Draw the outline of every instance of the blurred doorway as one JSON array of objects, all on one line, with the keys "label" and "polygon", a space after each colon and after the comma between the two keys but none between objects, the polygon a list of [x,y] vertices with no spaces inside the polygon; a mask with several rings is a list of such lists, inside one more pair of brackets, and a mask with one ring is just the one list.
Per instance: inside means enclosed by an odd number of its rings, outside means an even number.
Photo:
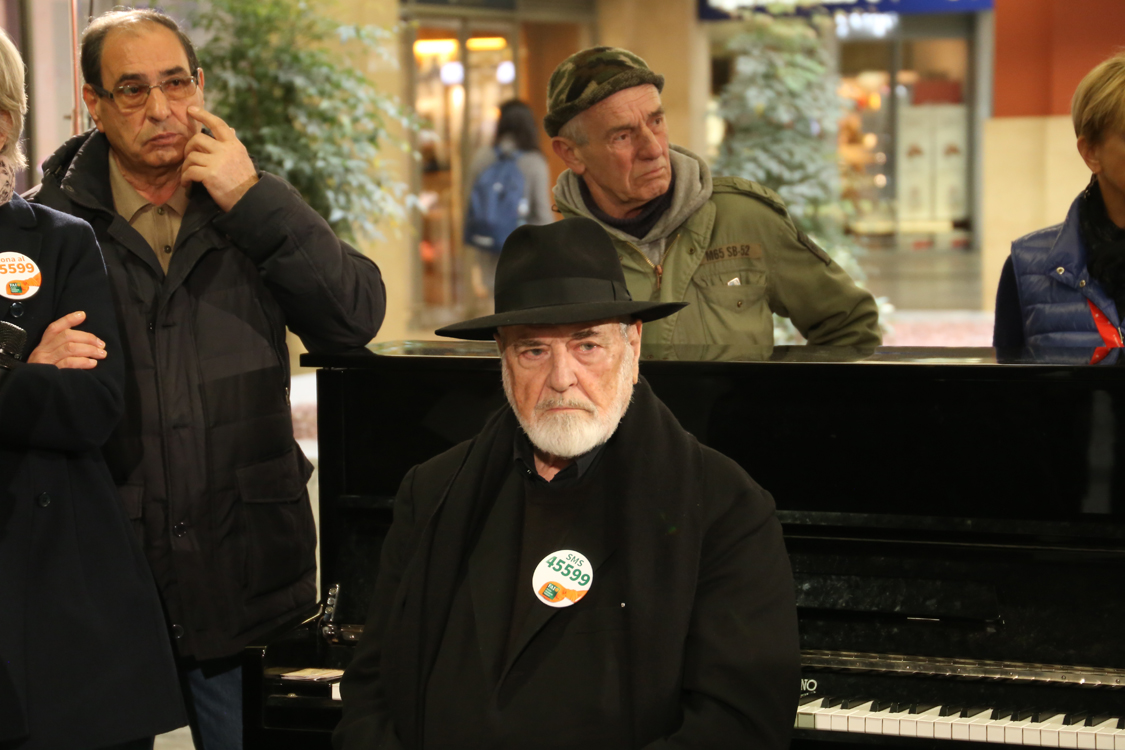
[{"label": "blurred doorway", "polygon": [[476,149],[492,140],[500,103],[514,97],[516,91],[515,32],[510,26],[475,27],[467,22],[455,24],[429,23],[418,28],[412,46],[415,69],[414,108],[423,125],[417,140],[421,170],[418,192],[421,217],[418,253],[421,266],[421,302],[425,308],[453,321],[461,314],[468,298],[461,235],[468,165]]},{"label": "blurred doorway", "polygon": [[[584,18],[560,20],[542,12],[480,15],[467,12],[459,18],[428,13],[414,18],[405,40],[408,45],[405,56],[410,60],[411,99],[422,126],[415,143],[419,156],[414,189],[419,201],[416,254],[416,278],[413,327],[428,330],[480,313],[471,275],[475,266],[463,245],[464,210],[471,187],[469,169],[476,151],[493,145],[500,104],[515,97],[524,100],[540,120],[545,113],[547,80],[558,63],[590,42],[592,23]],[[549,139],[541,132],[540,145],[555,178],[564,168],[551,152]]]}]

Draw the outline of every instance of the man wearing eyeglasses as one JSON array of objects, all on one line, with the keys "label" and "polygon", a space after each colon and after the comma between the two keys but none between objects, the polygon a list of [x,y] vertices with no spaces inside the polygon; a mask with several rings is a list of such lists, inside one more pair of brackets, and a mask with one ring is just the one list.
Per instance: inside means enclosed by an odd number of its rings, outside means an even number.
[{"label": "man wearing eyeglasses", "polygon": [[[280,178],[258,171],[232,129],[204,108],[204,77],[191,42],[172,19],[155,10],[108,12],[91,23],[82,39],[83,97],[97,128],[66,142],[44,165],[43,182],[33,199],[89,221],[100,241],[114,293],[124,351],[106,353],[126,361],[126,416],[105,448],[106,457],[162,595],[179,661],[196,748],[241,748],[240,650],[256,638],[304,614],[315,605],[315,529],[305,486],[312,469],[294,441],[288,399],[287,325],[314,352],[364,346],[377,332],[384,313],[384,288],[376,265],[336,238],[327,224]],[[94,343],[90,333],[63,327],[59,343],[79,350]],[[38,315],[35,298],[22,304],[25,320]]]}]

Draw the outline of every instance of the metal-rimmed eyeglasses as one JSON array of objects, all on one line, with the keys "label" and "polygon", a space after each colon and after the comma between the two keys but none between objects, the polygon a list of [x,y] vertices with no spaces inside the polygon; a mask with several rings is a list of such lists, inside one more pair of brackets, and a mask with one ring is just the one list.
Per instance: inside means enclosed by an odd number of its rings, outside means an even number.
[{"label": "metal-rimmed eyeglasses", "polygon": [[94,84],[90,85],[98,95],[112,100],[123,113],[137,111],[145,106],[153,88],[159,88],[169,101],[185,100],[195,94],[198,82],[196,76],[178,75],[170,77],[151,85],[137,82],[124,83],[108,90]]}]

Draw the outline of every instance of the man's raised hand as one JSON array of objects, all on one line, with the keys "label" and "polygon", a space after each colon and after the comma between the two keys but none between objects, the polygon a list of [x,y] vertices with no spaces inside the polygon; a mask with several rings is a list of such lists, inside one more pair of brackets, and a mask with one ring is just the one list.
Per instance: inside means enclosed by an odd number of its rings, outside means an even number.
[{"label": "man's raised hand", "polygon": [[50,324],[45,330],[40,343],[27,359],[29,363],[54,365],[60,369],[92,369],[97,365],[98,361],[106,357],[105,343],[91,333],[74,330],[74,326],[80,325],[86,318],[85,312],[77,311],[68,314]]},{"label": "man's raised hand", "polygon": [[193,181],[203,184],[217,204],[224,212],[229,211],[258,180],[257,172],[244,145],[239,141],[234,130],[219,117],[196,105],[187,109],[188,115],[211,131],[212,137],[200,132],[190,139],[185,149],[185,158],[181,171],[181,184],[186,185]]}]

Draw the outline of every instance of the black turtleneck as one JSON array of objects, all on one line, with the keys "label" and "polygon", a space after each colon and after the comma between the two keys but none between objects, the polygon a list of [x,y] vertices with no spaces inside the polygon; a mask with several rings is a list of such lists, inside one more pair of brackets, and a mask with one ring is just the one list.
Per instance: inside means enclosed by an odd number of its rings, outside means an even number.
[{"label": "black turtleneck", "polygon": [[619,219],[609,215],[599,208],[582,177],[578,181],[582,198],[587,208],[594,218],[607,225],[641,240],[647,235],[671,206],[673,201],[675,184],[675,175],[674,170],[669,186],[665,193],[642,205],[639,213],[632,218]]},{"label": "black turtleneck", "polygon": [[1080,229],[1088,250],[1087,267],[1091,277],[1101,285],[1116,304],[1119,314],[1125,314],[1125,231],[1117,226],[1109,217],[1096,177],[1083,193],[1079,208]]}]

